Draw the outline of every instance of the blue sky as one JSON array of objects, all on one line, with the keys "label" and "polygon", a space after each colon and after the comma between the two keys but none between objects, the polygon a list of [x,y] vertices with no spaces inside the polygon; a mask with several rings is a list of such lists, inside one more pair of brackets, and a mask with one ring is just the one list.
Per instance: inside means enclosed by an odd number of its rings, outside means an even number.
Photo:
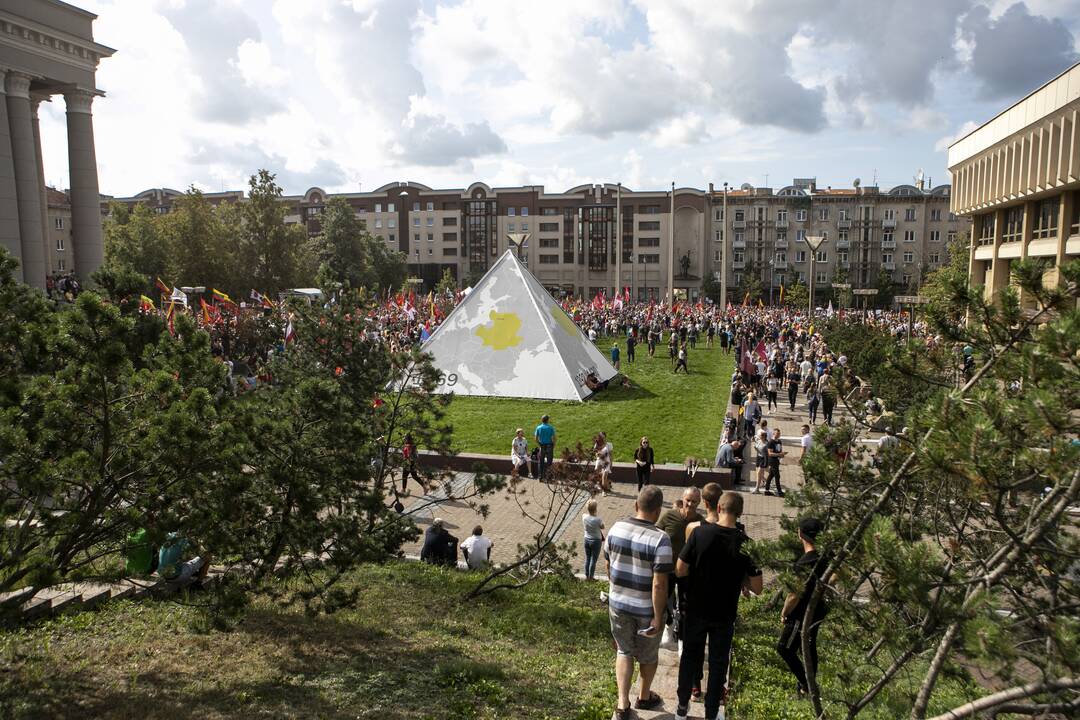
[{"label": "blue sky", "polygon": [[[920,168],[937,184],[948,182],[944,151],[950,139],[986,120],[1079,59],[1080,0],[576,0],[303,0],[84,0],[75,3],[98,14],[95,37],[118,52],[99,66],[98,86],[107,93],[94,106],[101,192],[126,196],[150,187],[244,188],[247,176],[263,166],[275,172],[288,193],[318,185],[330,191],[369,190],[390,181],[415,180],[437,187],[460,187],[476,179],[493,185],[541,184],[554,193],[584,182],[619,181],[634,189],[750,183],[780,188],[794,177],[817,176],[820,186],[850,186],[854,178],[887,186],[910,182]],[[63,101],[57,97],[42,110],[46,182],[67,186]]]}]

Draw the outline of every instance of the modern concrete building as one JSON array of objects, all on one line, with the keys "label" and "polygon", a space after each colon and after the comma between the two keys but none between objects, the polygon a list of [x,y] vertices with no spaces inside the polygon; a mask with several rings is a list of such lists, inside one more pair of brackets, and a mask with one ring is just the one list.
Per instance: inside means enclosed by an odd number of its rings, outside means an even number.
[{"label": "modern concrete building", "polygon": [[0,104],[0,245],[19,259],[23,281],[44,288],[47,273],[57,268],[50,264],[56,238],[51,237],[48,213],[50,200],[44,182],[38,115],[38,105],[62,94],[67,112],[70,219],[66,221],[71,235],[65,239],[64,262],[83,279],[100,266],[103,258],[100,203],[91,109],[94,98],[103,94],[94,84],[98,62],[115,51],[93,40],[92,26],[95,15],[58,0],[0,0],[0,91],[5,96]]},{"label": "modern concrete building", "polygon": [[[461,281],[478,276],[508,247],[510,234],[525,233],[529,236],[520,255],[537,277],[552,293],[590,297],[629,290],[632,298],[664,300],[673,288],[675,297],[697,299],[707,278],[720,281],[721,244],[726,229],[731,240],[726,257],[729,299],[737,299],[736,290],[747,273],[757,273],[768,292],[809,277],[809,251],[803,239],[807,233],[825,236],[815,263],[816,287],[824,294],[827,284],[846,277],[855,287],[876,287],[880,269],[890,274],[897,286],[915,286],[926,271],[944,263],[946,242],[968,228],[968,221],[948,213],[949,185],[926,189],[921,182],[881,192],[877,187],[817,188],[813,179],[801,179],[777,192],[747,185],[727,192],[728,222],[724,220],[725,192],[717,189],[672,188],[655,191],[634,191],[619,184],[585,185],[550,194],[542,186],[492,187],[478,181],[463,189],[433,189],[415,182],[393,182],[370,192],[331,194],[318,187],[281,200],[287,204],[286,223],[302,224],[312,237],[321,231],[320,217],[330,197],[345,198],[371,234],[408,258],[410,273],[433,286],[446,268]],[[150,189],[131,197],[111,199],[131,207],[141,202],[164,214],[181,193],[167,189]],[[212,204],[244,201],[242,190],[205,194]]]},{"label": "modern concrete building", "polygon": [[952,211],[973,219],[970,271],[972,283],[984,286],[988,298],[1010,283],[1010,263],[1023,258],[1042,258],[1047,265],[1043,283],[1048,286],[1058,283],[1058,267],[1080,255],[1080,63],[1053,79],[950,146],[947,158],[955,189],[952,199]]}]

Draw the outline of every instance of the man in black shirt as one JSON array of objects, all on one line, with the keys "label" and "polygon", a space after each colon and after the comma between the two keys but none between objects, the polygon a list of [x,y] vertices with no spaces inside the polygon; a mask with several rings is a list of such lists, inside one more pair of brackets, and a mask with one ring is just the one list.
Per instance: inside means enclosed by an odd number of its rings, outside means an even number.
[{"label": "man in black shirt", "polygon": [[436,518],[430,527],[425,530],[423,544],[420,556],[422,562],[452,567],[456,565],[458,539],[452,535],[446,530],[444,521],[440,518]]},{"label": "man in black shirt", "polygon": [[[777,646],[777,650],[797,680],[799,694],[808,693],[805,669],[801,660],[803,624],[805,614],[818,580],[824,571],[827,560],[819,556],[815,544],[816,538],[824,529],[823,523],[816,518],[808,517],[799,522],[799,537],[803,545],[804,553],[794,564],[794,572],[805,582],[801,592],[791,592],[786,598],[782,612],[783,629]],[[816,641],[819,627],[828,610],[823,597],[817,604],[811,623],[804,631],[808,634],[809,662],[814,669],[818,669],[818,662]]]},{"label": "man in black shirt", "polygon": [[705,696],[705,717],[714,718],[725,698],[727,672],[739,597],[744,588],[756,594],[762,590],[762,574],[743,549],[748,537],[736,526],[743,507],[742,495],[732,492],[722,493],[718,484],[710,483],[701,491],[709,516],[716,518],[717,522],[703,522],[692,531],[680,554],[676,567],[677,577],[685,578],[685,626],[682,633],[683,649],[679,671],[677,719],[686,719],[692,690],[701,674],[707,639],[709,648],[709,676]]}]

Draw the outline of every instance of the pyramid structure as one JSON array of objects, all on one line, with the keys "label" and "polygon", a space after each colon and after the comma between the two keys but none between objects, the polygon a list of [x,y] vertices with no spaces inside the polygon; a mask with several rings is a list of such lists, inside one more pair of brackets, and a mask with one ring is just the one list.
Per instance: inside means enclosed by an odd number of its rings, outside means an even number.
[{"label": "pyramid structure", "polygon": [[569,400],[584,400],[593,393],[584,382],[590,371],[601,381],[611,380],[617,371],[509,249],[503,254],[424,344],[421,349],[433,356],[433,363],[444,375],[438,391],[466,395]]}]

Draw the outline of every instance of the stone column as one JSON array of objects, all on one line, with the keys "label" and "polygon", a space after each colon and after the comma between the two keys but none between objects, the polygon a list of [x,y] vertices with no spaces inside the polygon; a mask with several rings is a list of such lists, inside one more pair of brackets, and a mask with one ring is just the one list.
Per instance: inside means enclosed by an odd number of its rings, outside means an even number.
[{"label": "stone column", "polygon": [[38,187],[38,178],[29,90],[31,77],[21,73],[9,72],[6,78],[6,101],[11,137],[12,153],[14,161],[15,180],[24,281],[31,286],[44,288],[46,272],[44,248],[44,236],[41,218],[41,193]]},{"label": "stone column", "polygon": [[67,121],[72,229],[75,271],[80,280],[85,283],[90,280],[90,274],[98,269],[103,263],[103,248],[100,201],[91,110],[94,93],[86,90],[76,89],[64,93],[67,110]]},{"label": "stone column", "polygon": [[22,260],[14,166],[7,108],[4,92],[6,70],[0,69],[0,246],[20,262],[20,267],[16,271],[16,279],[23,278]]},{"label": "stone column", "polygon": [[31,102],[32,127],[34,142],[34,147],[37,170],[37,185],[39,192],[44,254],[47,275],[52,272],[55,266],[50,261],[50,257],[53,253],[51,242],[51,232],[48,217],[48,201],[45,187],[39,118],[38,112],[40,103],[48,96],[32,95]]}]

